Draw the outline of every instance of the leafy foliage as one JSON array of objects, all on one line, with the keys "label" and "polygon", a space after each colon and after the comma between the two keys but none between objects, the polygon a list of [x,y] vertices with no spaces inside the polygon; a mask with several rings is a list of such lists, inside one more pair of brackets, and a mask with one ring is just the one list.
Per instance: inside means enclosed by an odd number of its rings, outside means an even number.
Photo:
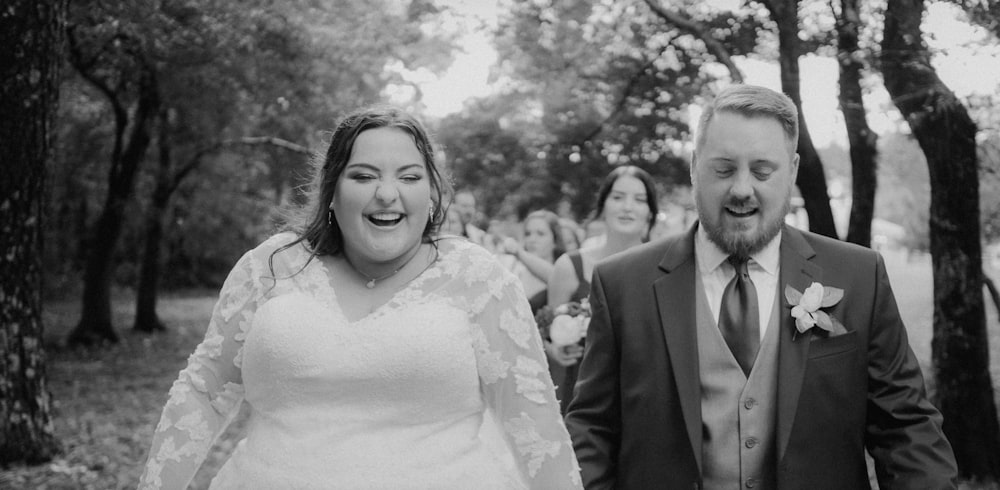
[{"label": "leafy foliage", "polygon": [[477,204],[489,216],[495,216],[516,214],[522,216],[527,213],[526,204],[537,200],[544,191],[545,172],[531,151],[539,145],[531,139],[541,129],[528,117],[520,117],[508,109],[517,105],[516,97],[510,96],[491,100],[475,101],[463,114],[446,117],[438,126],[439,138],[447,163],[447,170],[460,188],[490,189],[483,193]]},{"label": "leafy foliage", "polygon": [[[519,82],[519,91],[504,94],[501,118],[523,120],[526,115],[538,121],[537,130],[521,136],[529,161],[513,162],[523,176],[530,177],[521,203],[513,206],[521,215],[527,208],[555,208],[564,200],[577,217],[589,214],[598,182],[616,165],[631,164],[640,166],[654,174],[665,188],[688,183],[683,147],[690,134],[687,108],[717,76],[718,70],[699,39],[662,21],[641,2],[602,2],[540,1],[515,3],[497,31],[496,45],[504,62],[502,74]],[[737,54],[752,50],[759,24],[754,17],[700,9],[699,20]],[[505,187],[487,186],[474,177],[484,171],[455,169],[458,187],[476,186],[491,204],[501,202],[508,191]],[[465,159],[456,166],[483,164]],[[462,124],[443,125],[442,132]],[[472,119],[476,117],[467,111],[461,117]]]},{"label": "leafy foliage", "polygon": [[992,32],[994,36],[1000,37],[1000,1],[996,0],[946,0],[958,5],[968,13],[971,21],[987,29]]},{"label": "leafy foliage", "polygon": [[[239,2],[180,0],[135,4],[118,0],[92,0],[72,3],[69,20],[79,75],[64,81],[64,109],[60,115],[60,148],[53,175],[50,211],[55,218],[47,231],[46,243],[61,245],[47,249],[51,288],[69,295],[89,249],[82,238],[101,207],[108,187],[106,167],[114,145],[115,119],[134,103],[140,66],[155,74],[166,131],[157,133],[153,148],[166,146],[178,180],[181,167],[194,166],[174,194],[166,234],[164,279],[167,285],[208,284],[223,276],[240,252],[272,231],[278,217],[268,209],[294,200],[308,168],[306,159],[279,149],[245,149],[203,153],[224,140],[246,136],[270,135],[318,149],[339,116],[350,109],[378,101],[385,85],[399,79],[387,66],[427,66],[438,70],[449,62],[454,39],[423,29],[440,13],[434,2],[378,0],[372,2],[296,0]],[[136,197],[124,219],[123,241],[130,244],[116,255],[116,282],[134,285],[143,238],[142,219],[158,178],[152,164],[142,166],[136,185]],[[108,94],[114,94],[123,106],[108,105]],[[149,151],[146,160],[160,159],[156,151]]]}]

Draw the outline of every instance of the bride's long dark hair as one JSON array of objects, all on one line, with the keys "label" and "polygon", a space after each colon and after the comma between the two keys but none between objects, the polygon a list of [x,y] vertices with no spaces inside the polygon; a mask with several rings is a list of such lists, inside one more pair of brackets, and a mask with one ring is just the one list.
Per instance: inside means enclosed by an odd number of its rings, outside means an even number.
[{"label": "bride's long dark hair", "polygon": [[273,275],[273,255],[305,241],[310,254],[309,261],[319,255],[339,255],[342,251],[344,242],[342,232],[334,214],[329,212],[329,205],[332,201],[337,183],[350,158],[357,137],[364,131],[386,127],[402,129],[412,137],[417,149],[422,156],[428,173],[431,189],[432,210],[423,233],[423,241],[429,243],[447,216],[443,197],[451,192],[449,184],[442,176],[436,165],[433,144],[423,125],[413,116],[397,107],[385,105],[375,105],[356,110],[343,118],[333,133],[325,155],[316,155],[312,160],[313,168],[312,179],[306,191],[307,200],[305,204],[292,212],[282,231],[289,231],[296,234],[297,238],[274,251],[269,260]]}]

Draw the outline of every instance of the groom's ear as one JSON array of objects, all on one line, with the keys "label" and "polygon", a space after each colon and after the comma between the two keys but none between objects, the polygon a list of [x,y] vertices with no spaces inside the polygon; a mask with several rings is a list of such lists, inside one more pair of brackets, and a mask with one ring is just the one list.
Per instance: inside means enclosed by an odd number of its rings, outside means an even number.
[{"label": "groom's ear", "polygon": [[799,167],[800,156],[797,152],[792,154],[790,165],[790,170],[791,180],[793,184],[797,181],[797,174]]}]

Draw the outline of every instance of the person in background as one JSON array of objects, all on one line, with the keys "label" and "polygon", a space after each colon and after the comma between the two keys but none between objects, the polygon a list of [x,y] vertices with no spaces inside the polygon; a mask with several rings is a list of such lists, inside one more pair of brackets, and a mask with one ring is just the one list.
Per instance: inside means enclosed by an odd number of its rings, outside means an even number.
[{"label": "person in background", "polygon": [[443,235],[450,235],[468,238],[466,227],[461,214],[454,206],[449,206],[446,213],[446,218],[441,227],[440,233]]},{"label": "person in background", "polygon": [[460,190],[455,193],[453,205],[459,213],[465,228],[465,236],[471,241],[479,245],[484,245],[484,241],[487,233],[476,225],[476,221],[478,217],[477,201],[475,195],[469,190]]},{"label": "person in background", "polygon": [[524,286],[533,314],[547,303],[548,280],[552,272],[554,261],[566,251],[562,236],[560,221],[557,215],[548,210],[538,210],[528,214],[523,222],[523,244],[510,237],[503,237],[501,251],[513,259],[509,268],[521,281]]},{"label": "person in background", "polygon": [[606,226],[603,220],[598,217],[597,215],[587,220],[584,228],[585,232],[584,237],[580,248],[595,248],[603,245],[605,238]]},{"label": "person in background", "polygon": [[561,236],[567,252],[578,250],[581,246],[582,240],[582,235],[583,231],[575,221],[571,219],[561,217],[559,220]]},{"label": "person in background", "polygon": [[[400,109],[378,106],[351,113],[338,124],[324,158],[318,159],[309,199],[296,223],[242,256],[225,282],[203,340],[174,384],[155,433],[140,488],[185,489],[212,446],[246,399],[250,408],[247,434],[212,481],[211,489],[278,488],[315,489],[580,489],[578,468],[544,363],[543,348],[521,285],[489,252],[458,237],[438,237],[447,185],[436,168],[431,141],[420,122]],[[511,466],[495,453],[495,446],[481,436],[486,417],[494,421]]]},{"label": "person in background", "polygon": [[[575,252],[565,254],[556,261],[549,283],[548,304],[553,307],[572,301],[579,301],[589,296],[591,273],[598,262],[643,243],[647,236],[658,212],[656,188],[650,175],[639,167],[631,166],[622,166],[614,169],[606,177],[599,189],[595,209],[595,217],[605,223],[605,240],[597,246],[585,247]],[[554,344],[546,342],[546,351],[550,359],[564,368],[566,374],[553,373],[553,379],[557,386],[561,407],[564,412],[572,398],[577,376],[578,363],[584,349],[578,345],[557,348]]]},{"label": "person in background", "polygon": [[797,175],[798,112],[790,97],[763,87],[735,85],[721,91],[701,114],[690,169],[698,220],[688,231],[627,251],[599,264],[593,272],[590,300],[592,315],[575,395],[566,415],[587,489],[703,488],[826,489],[870,489],[866,452],[871,455],[880,489],[954,489],[957,470],[951,447],[941,430],[942,416],[927,399],[920,367],[908,343],[881,255],[872,250],[784,225]]}]

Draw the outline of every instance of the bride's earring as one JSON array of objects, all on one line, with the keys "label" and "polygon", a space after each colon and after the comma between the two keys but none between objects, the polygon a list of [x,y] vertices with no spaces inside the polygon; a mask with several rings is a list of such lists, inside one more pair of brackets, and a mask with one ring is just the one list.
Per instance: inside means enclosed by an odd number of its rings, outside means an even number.
[{"label": "bride's earring", "polygon": [[328,217],[327,217],[328,224],[331,228],[333,225],[333,212],[332,210],[328,210]]}]

